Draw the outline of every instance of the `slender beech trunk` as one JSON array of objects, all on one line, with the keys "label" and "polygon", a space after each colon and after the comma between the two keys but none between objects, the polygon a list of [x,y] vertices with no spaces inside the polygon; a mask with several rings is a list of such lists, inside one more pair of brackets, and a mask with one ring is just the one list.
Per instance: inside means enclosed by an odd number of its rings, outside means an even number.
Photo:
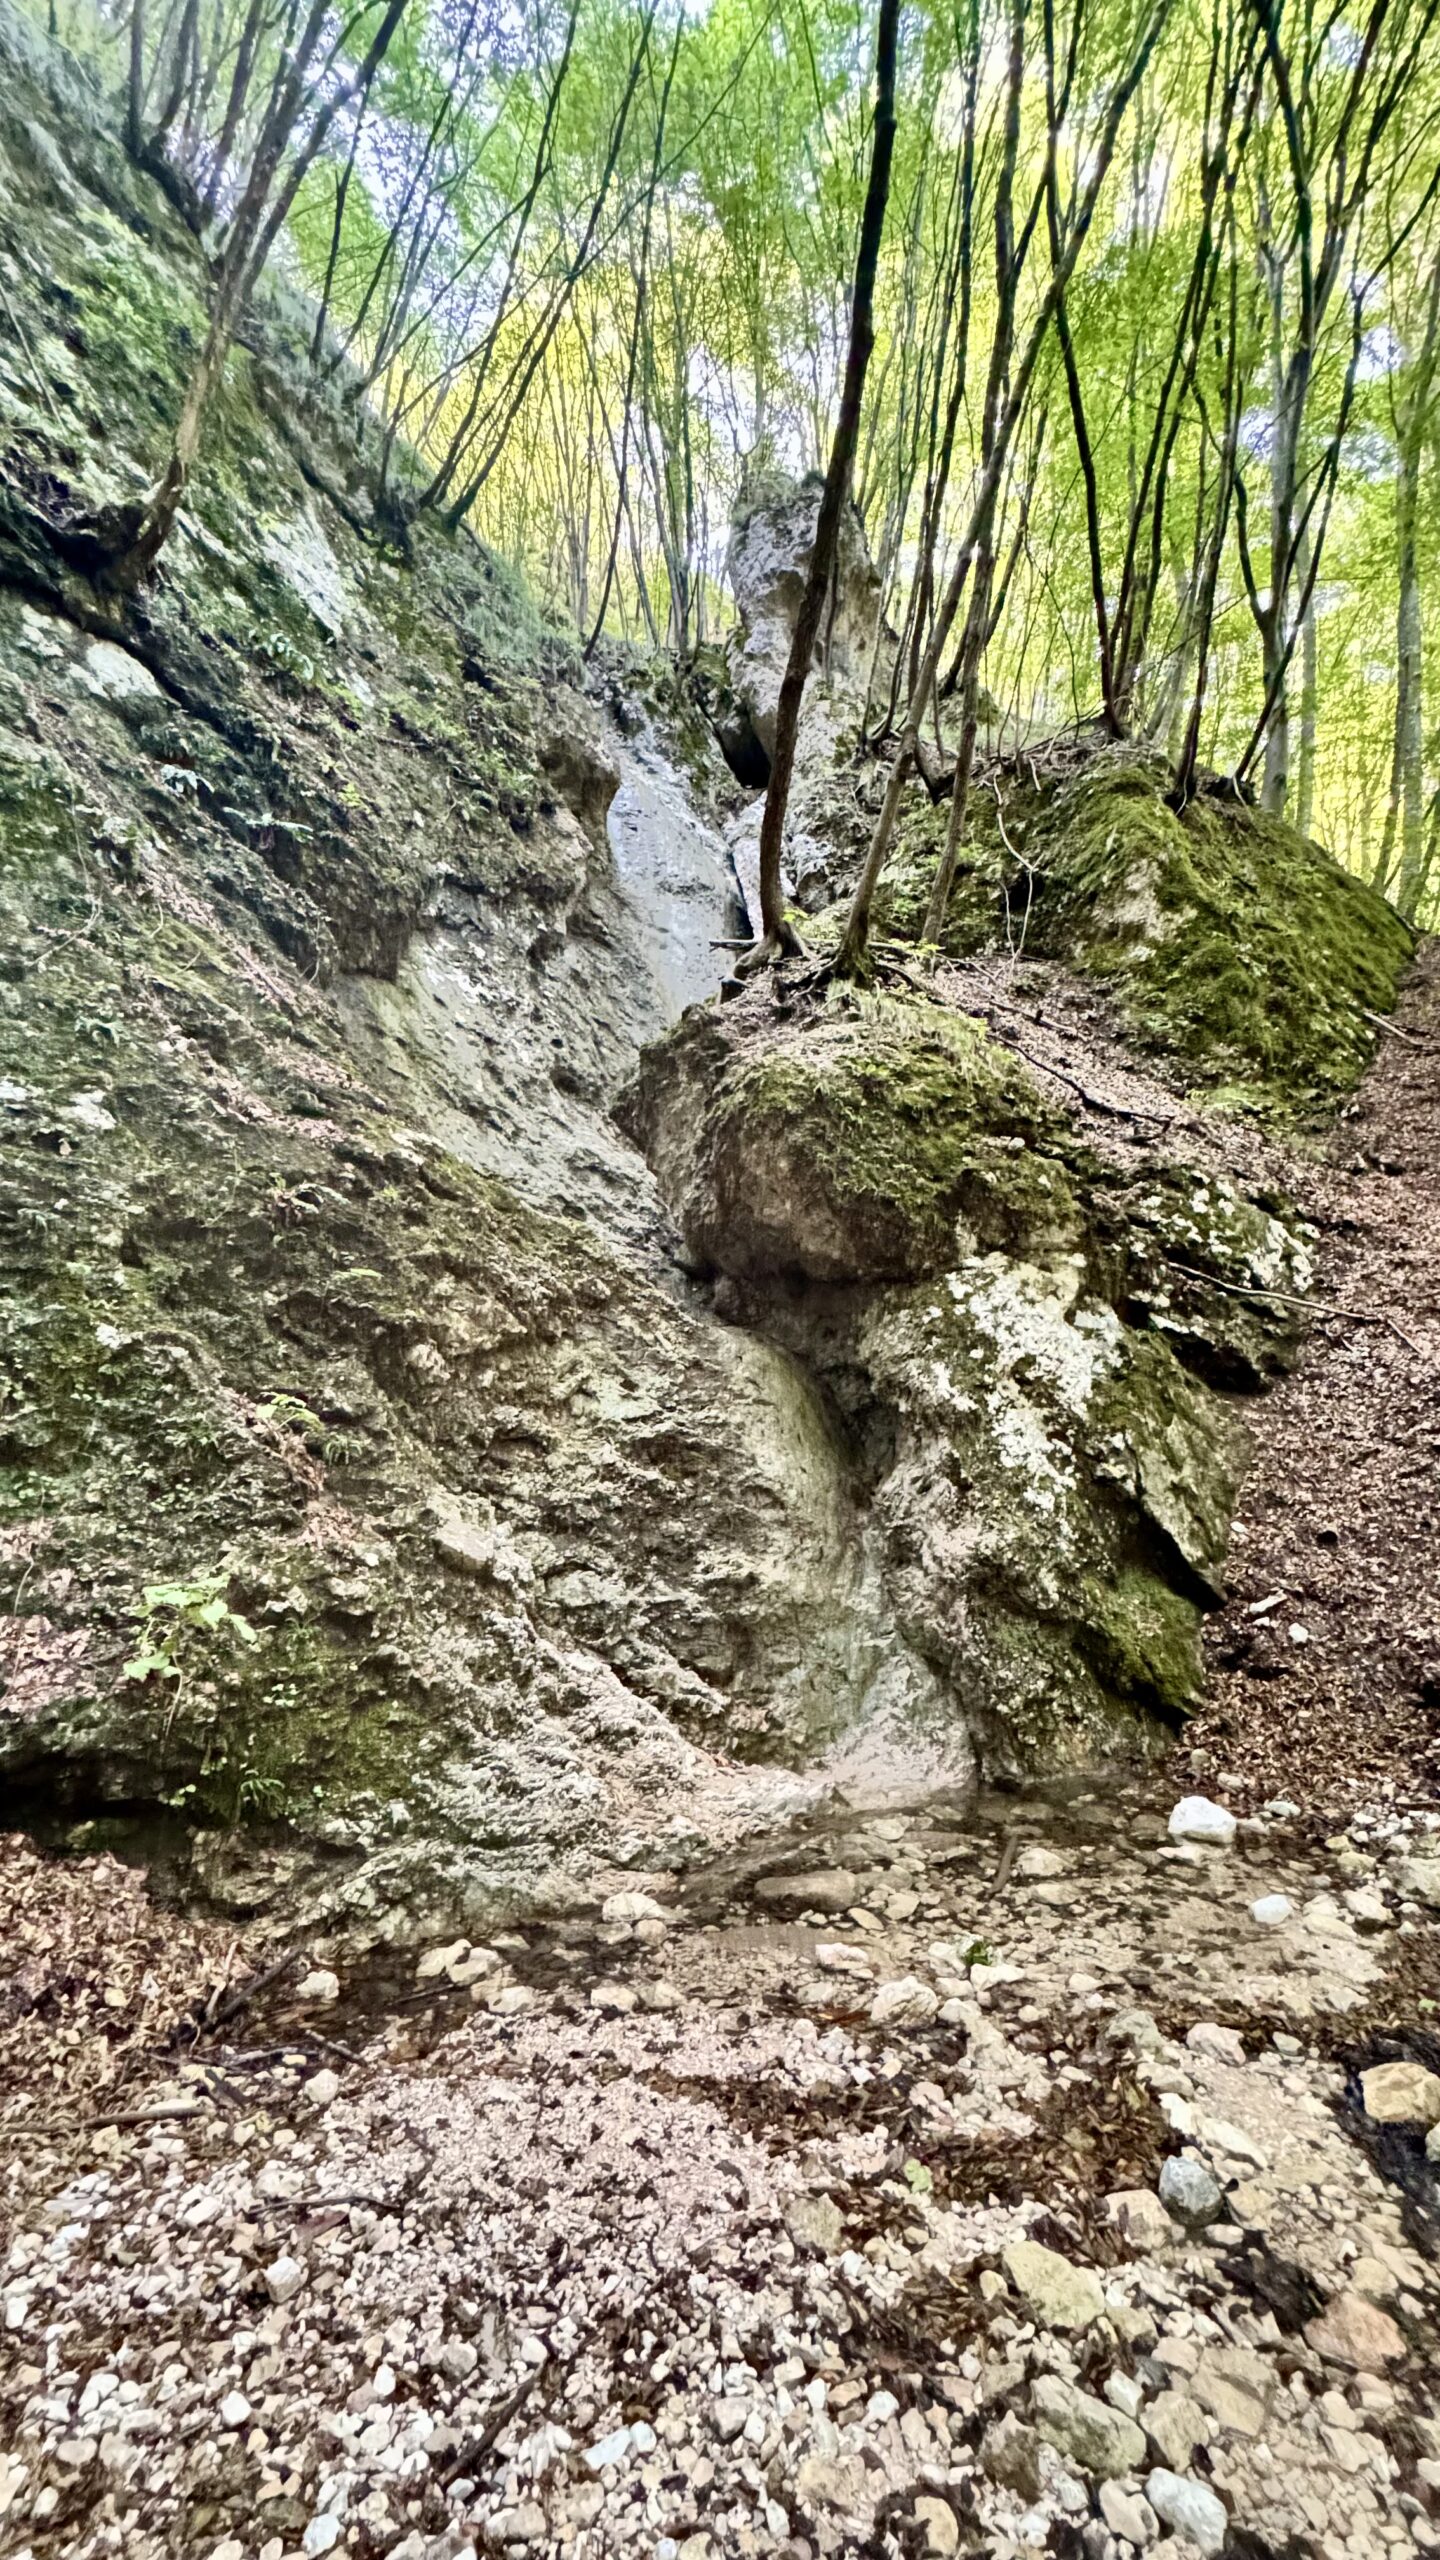
[{"label": "slender beech trunk", "polygon": [[851,324],[842,394],[808,570],[777,707],[774,744],[760,839],[761,937],[750,957],[754,965],[800,946],[785,916],[782,886],[782,849],[801,707],[836,558],[843,512],[849,497],[866,378],[873,346],[874,286],[884,226],[895,137],[895,93],[899,0],[881,0],[877,33],[876,96],[871,163],[860,230],[851,307]]},{"label": "slender beech trunk", "polygon": [[1432,411],[1440,349],[1440,259],[1437,255],[1426,297],[1423,333],[1403,402],[1395,417],[1397,578],[1396,701],[1390,790],[1377,882],[1388,886],[1399,844],[1399,872],[1396,897],[1402,913],[1414,920],[1426,868],[1424,786],[1424,699],[1419,541],[1421,462]]},{"label": "slender beech trunk", "polygon": [[[1114,90],[1088,167],[1082,196],[1059,267],[1053,269],[1027,335],[997,425],[993,450],[981,476],[941,604],[911,692],[904,725],[862,871],[856,885],[836,965],[841,975],[862,975],[873,898],[893,836],[903,790],[909,775],[939,666],[981,540],[991,523],[1012,437],[1026,406],[1035,368],[1059,298],[1069,280],[1089,232],[1128,105],[1167,20],[1174,0],[1161,0],[1150,19],[1126,74]],[[1053,122],[1047,137],[1047,167],[1039,185],[1045,189],[1059,146],[1060,132]],[[1044,196],[1037,196],[1034,211],[1037,219]]]},{"label": "slender beech trunk", "polygon": [[336,116],[370,80],[388,47],[407,0],[390,0],[364,61],[351,80],[340,85],[320,109],[281,182],[280,170],[305,104],[306,86],[327,20],[326,0],[313,0],[302,39],[277,76],[245,186],[220,257],[207,335],[184,397],[169,456],[161,476],[135,516],[125,524],[122,540],[104,572],[104,584],[114,592],[132,592],[150,573],[172,530],[199,448],[205,420],[244,309],[302,177],[322,145]]}]

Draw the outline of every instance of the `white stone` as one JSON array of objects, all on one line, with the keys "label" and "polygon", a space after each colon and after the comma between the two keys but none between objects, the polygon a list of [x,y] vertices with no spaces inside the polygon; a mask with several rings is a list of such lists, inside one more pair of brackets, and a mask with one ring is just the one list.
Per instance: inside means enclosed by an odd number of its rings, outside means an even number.
[{"label": "white stone", "polygon": [[607,2468],[615,2467],[625,2461],[631,2451],[632,2437],[630,2427],[624,2426],[612,2432],[584,2450],[583,2458],[588,2469],[597,2474]]},{"label": "white stone", "polygon": [[1205,2555],[1219,2554],[1228,2535],[1229,2513],[1218,2496],[1200,2482],[1159,2467],[1150,2473],[1145,2484],[1145,2496],[1158,2517]]},{"label": "white stone", "polygon": [[669,1916],[661,1905],[651,1897],[639,1891],[619,1891],[606,1898],[602,1906],[602,1919],[607,1924],[631,1924],[644,1920],[666,1921]]},{"label": "white stone", "polygon": [[343,2528],[340,2518],[331,2511],[313,2517],[305,2529],[301,2547],[308,2560],[322,2560],[322,2556],[332,2551],[341,2539]]},{"label": "white stone", "polygon": [[287,2302],[299,2291],[305,2280],[306,2271],[302,2263],[283,2252],[265,2271],[264,2280],[271,2299],[276,2304]]},{"label": "white stone", "polygon": [[251,2414],[251,2404],[242,2392],[234,2389],[223,2399],[218,2412],[221,2424],[228,2429],[238,2429],[246,2424]]},{"label": "white stone", "polygon": [[1236,1818],[1228,1810],[1201,1796],[1183,1798],[1174,1808],[1169,1819],[1168,1828],[1171,1839],[1229,1846],[1236,1834]]},{"label": "white stone", "polygon": [[421,1956],[417,1964],[415,1977],[418,1982],[434,1980],[449,1972],[451,1968],[469,1954],[471,1941],[461,1938],[442,1946],[429,1948]]},{"label": "white stone", "polygon": [[870,1978],[875,1969],[873,1960],[862,1948],[842,1942],[822,1942],[814,1948],[814,1961],[823,1970]]},{"label": "white stone", "polygon": [[1280,1892],[1258,1898],[1249,1906],[1251,1919],[1262,1929],[1280,1928],[1294,1916],[1294,1905],[1288,1897]]},{"label": "white stone", "polygon": [[1101,2482],[1098,2495],[1099,2510],[1111,2533],[1138,2548],[1145,2548],[1157,2539],[1159,2529],[1155,2513],[1147,2501],[1137,2493],[1123,2489],[1116,2480]]},{"label": "white stone", "polygon": [[305,2001],[326,2004],[332,2003],[339,1998],[340,1986],[338,1975],[328,1968],[317,1968],[306,1975],[298,1985],[297,1997]]},{"label": "white stone", "polygon": [[940,2005],[937,1993],[916,1976],[909,1975],[882,1984],[877,1991],[868,2011],[870,2023],[877,2026],[905,2027],[927,2025],[936,2018]]},{"label": "white stone", "polygon": [[503,2017],[519,2014],[534,2004],[536,1996],[531,1986],[512,1984],[500,1990],[488,1999],[487,2005],[491,2013]]},{"label": "white stone", "polygon": [[320,2110],[328,2108],[339,2094],[340,2082],[336,2072],[329,2068],[322,2068],[307,2079],[303,2085],[302,2094],[313,2107]]}]

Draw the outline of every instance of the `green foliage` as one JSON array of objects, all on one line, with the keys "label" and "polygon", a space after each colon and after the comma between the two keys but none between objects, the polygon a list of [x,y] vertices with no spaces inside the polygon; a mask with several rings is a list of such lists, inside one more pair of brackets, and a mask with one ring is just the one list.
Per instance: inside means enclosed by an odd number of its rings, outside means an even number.
[{"label": "green foliage", "polygon": [[252,1624],[231,1606],[226,1595],[234,1577],[223,1567],[186,1582],[174,1581],[149,1584],[143,1589],[136,1651],[123,1664],[122,1677],[138,1684],[154,1678],[177,1682],[198,1658],[204,1662],[208,1649],[192,1643],[192,1630],[206,1636],[220,1635],[251,1648],[259,1642]]}]

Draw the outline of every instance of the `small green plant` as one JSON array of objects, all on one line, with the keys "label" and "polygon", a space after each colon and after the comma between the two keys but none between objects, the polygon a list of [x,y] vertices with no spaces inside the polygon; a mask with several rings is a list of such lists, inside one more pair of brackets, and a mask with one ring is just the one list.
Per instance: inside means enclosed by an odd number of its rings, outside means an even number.
[{"label": "small green plant", "polygon": [[231,1576],[220,1568],[191,1582],[158,1583],[144,1587],[139,1613],[140,1631],[136,1650],[124,1664],[122,1677],[139,1684],[153,1678],[179,1681],[182,1669],[180,1655],[189,1629],[213,1632],[223,1628],[247,1646],[255,1646],[259,1639],[249,1621],[230,1607],[225,1595]]},{"label": "small green plant", "polygon": [[292,1431],[311,1454],[332,1465],[343,1463],[351,1454],[350,1444],[343,1434],[329,1429],[319,1416],[299,1397],[281,1391],[260,1407],[261,1418]]},{"label": "small green plant", "polygon": [[281,629],[275,628],[258,635],[254,644],[255,650],[281,677],[302,688],[313,688],[317,682],[318,670],[315,660]]}]

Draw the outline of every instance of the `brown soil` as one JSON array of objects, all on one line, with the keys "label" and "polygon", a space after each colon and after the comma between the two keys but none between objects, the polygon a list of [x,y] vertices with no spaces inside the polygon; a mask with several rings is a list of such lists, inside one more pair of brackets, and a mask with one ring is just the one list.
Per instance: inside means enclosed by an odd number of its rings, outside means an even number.
[{"label": "brown soil", "polygon": [[1230,1600],[1208,1629],[1209,1699],[1186,1737],[1237,1783],[1227,1793],[1239,1805],[1284,1792],[1310,1817],[1337,1820],[1373,1798],[1413,1803],[1440,1793],[1440,1048],[1440,943],[1424,945],[1368,1077],[1334,1129],[1323,1161],[1292,1167],[1291,1191],[1321,1232],[1317,1296],[1321,1312],[1295,1373],[1247,1410],[1256,1452],[1234,1536]]}]

